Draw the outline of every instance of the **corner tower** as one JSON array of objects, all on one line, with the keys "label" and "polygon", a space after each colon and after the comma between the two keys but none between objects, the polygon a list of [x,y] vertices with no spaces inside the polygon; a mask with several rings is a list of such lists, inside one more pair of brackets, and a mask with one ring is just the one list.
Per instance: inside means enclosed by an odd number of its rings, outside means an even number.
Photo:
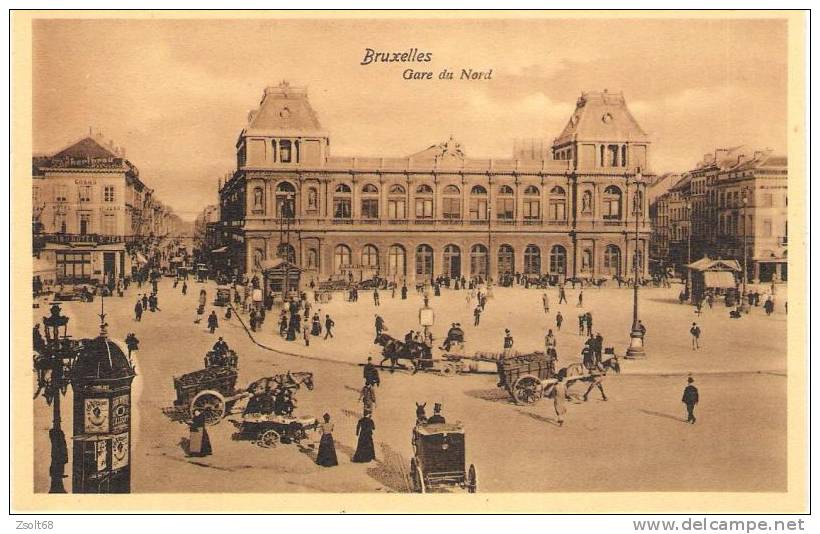
[{"label": "corner tower", "polygon": [[627,107],[623,93],[611,93],[605,90],[601,92],[584,92],[577,101],[575,110],[563,131],[554,141],[552,147],[553,160],[571,160],[575,168],[587,170],[599,169],[620,170],[640,168],[647,169],[649,140],[647,135],[639,125]]},{"label": "corner tower", "polygon": [[237,151],[237,168],[276,169],[295,167],[323,167],[329,153],[329,139],[327,133],[323,131],[316,114],[309,102],[306,87],[292,87],[284,80],[279,85],[266,88],[258,108],[249,112],[247,125],[240,134],[236,145]]}]

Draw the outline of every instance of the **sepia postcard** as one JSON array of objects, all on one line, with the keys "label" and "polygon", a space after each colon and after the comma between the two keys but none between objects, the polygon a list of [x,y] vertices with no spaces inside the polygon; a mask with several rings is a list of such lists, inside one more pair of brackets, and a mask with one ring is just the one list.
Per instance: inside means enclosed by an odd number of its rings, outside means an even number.
[{"label": "sepia postcard", "polygon": [[806,14],[799,11],[413,11],[405,12],[12,11],[12,52],[12,509],[23,512],[267,512],[802,513],[808,509],[806,229]]}]

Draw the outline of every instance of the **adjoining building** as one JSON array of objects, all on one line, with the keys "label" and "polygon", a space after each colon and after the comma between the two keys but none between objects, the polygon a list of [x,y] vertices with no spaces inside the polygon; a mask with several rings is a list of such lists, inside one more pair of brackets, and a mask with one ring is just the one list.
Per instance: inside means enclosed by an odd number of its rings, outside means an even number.
[{"label": "adjoining building", "polygon": [[465,148],[452,138],[403,158],[331,156],[329,133],[322,128],[305,89],[283,84],[266,88],[259,107],[251,113],[237,140],[237,170],[220,189],[220,231],[234,274],[259,274],[267,260],[280,257],[302,269],[302,283],[338,278],[360,280],[378,276],[398,282],[416,283],[441,275],[499,279],[517,272],[531,276],[552,275],[557,278],[630,277],[634,260],[644,276],[650,232],[643,181],[635,179],[647,174],[649,140],[627,108],[623,94],[604,92],[582,93],[564,130],[545,151],[544,143],[517,143],[511,160],[467,158]]},{"label": "adjoining building", "polygon": [[[128,246],[143,237],[163,236],[173,231],[178,219],[169,209],[153,198],[153,193],[140,179],[138,169],[125,158],[125,152],[111,143],[105,144],[98,136],[90,135],[51,156],[37,156],[33,158],[33,180],[32,191],[35,264],[39,265],[40,283],[111,282],[131,276],[133,267],[146,263],[145,254]],[[50,273],[44,280],[41,273]]]}]

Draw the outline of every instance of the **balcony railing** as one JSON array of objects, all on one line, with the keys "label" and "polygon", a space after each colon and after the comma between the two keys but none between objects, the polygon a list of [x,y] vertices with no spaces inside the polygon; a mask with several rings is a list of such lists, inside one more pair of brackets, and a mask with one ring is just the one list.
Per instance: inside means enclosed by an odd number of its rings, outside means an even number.
[{"label": "balcony railing", "polygon": [[81,243],[100,244],[113,244],[126,242],[125,236],[94,234],[77,234],[55,233],[53,234],[43,234],[42,237],[46,243],[63,244],[77,244]]}]

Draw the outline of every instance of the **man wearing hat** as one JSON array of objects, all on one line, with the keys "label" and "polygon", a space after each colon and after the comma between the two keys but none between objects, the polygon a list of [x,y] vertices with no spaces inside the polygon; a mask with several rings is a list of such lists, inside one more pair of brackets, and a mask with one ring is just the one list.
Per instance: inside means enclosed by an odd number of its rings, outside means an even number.
[{"label": "man wearing hat", "polygon": [[504,350],[504,358],[510,356],[514,342],[514,341],[509,329],[505,329],[505,335],[503,344]]},{"label": "man wearing hat", "polygon": [[443,424],[446,422],[445,418],[441,415],[442,405],[439,403],[435,403],[434,408],[434,414],[428,419],[427,424]]},{"label": "man wearing hat", "polygon": [[376,334],[377,336],[381,334],[385,329],[385,322],[383,318],[379,315],[377,313],[375,316],[375,326]]},{"label": "man wearing hat", "polygon": [[687,380],[688,385],[685,388],[683,393],[682,402],[686,405],[687,411],[687,422],[691,424],[695,424],[696,420],[694,414],[695,405],[699,402],[699,393],[697,387],[693,386],[694,378],[690,375]]},{"label": "man wearing hat", "polygon": [[372,361],[372,357],[368,357],[367,362],[364,367],[363,372],[363,377],[366,384],[380,386],[380,379],[379,375],[378,370]]}]

